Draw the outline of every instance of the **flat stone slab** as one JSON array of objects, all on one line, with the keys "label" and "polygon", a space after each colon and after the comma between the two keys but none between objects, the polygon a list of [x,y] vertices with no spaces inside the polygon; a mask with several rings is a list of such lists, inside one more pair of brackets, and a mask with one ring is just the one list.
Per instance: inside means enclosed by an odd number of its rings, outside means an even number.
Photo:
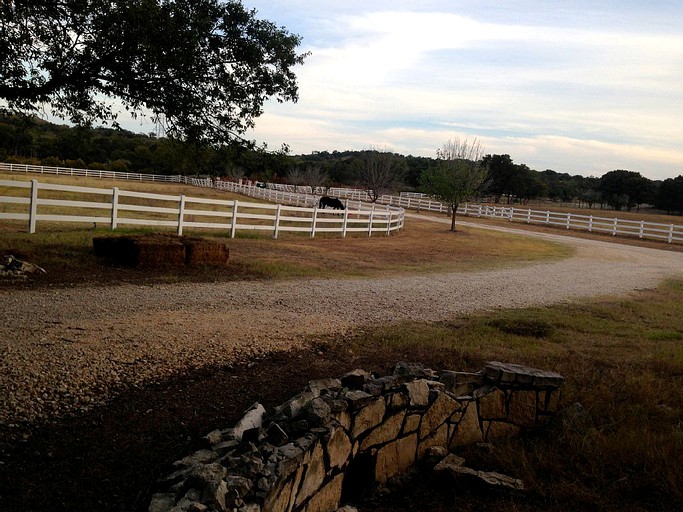
[{"label": "flat stone slab", "polygon": [[494,361],[484,363],[484,369],[487,381],[497,385],[509,385],[556,388],[560,388],[563,384],[564,380],[563,376],[555,372],[543,370],[511,363],[505,363]]}]

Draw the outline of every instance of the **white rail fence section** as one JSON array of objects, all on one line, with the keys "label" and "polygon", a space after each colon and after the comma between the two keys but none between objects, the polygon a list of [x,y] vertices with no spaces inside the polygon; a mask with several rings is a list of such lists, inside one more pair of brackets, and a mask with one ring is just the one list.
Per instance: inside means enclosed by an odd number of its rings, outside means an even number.
[{"label": "white rail fence section", "polygon": [[95,170],[60,167],[56,167],[16,164],[0,163],[0,171],[4,171],[56,175],[74,176],[123,180],[177,183],[187,183],[188,178],[180,175],[162,175],[131,173],[126,173],[102,170]]},{"label": "white rail fence section", "polygon": [[118,188],[97,188],[40,183],[36,180],[26,181],[0,180],[0,188],[8,188],[11,193],[0,195],[0,220],[27,221],[29,233],[35,233],[38,222],[82,223],[109,225],[113,231],[122,225],[165,227],[174,228],[180,236],[184,229],[199,228],[220,230],[231,237],[238,231],[269,231],[276,239],[281,232],[295,232],[308,233],[312,237],[319,233],[336,233],[344,237],[349,233],[363,233],[371,236],[376,233],[387,234],[403,228],[404,210],[396,208],[350,205],[344,210],[319,209],[317,203],[312,206],[291,206],[283,204],[263,204],[244,201],[146,193],[122,190]]},{"label": "white rail fence section", "polygon": [[467,204],[458,209],[458,214],[481,217],[505,219],[512,221],[544,225],[602,233],[606,233],[614,236],[618,235],[663,240],[669,243],[683,243],[683,226],[679,225],[611,218],[560,212],[545,211],[508,207],[504,207],[485,205],[471,205]]},{"label": "white rail fence section", "polygon": [[[515,222],[521,222],[610,234],[614,236],[634,236],[639,238],[660,240],[670,243],[683,243],[683,225],[658,223],[579,214],[487,205],[472,205],[466,204],[458,209],[458,215],[505,219]],[[253,184],[240,184],[224,181],[216,181],[176,175],[172,176],[128,173],[0,163],[0,170],[29,173],[56,174],[142,181],[159,181],[215,187],[270,201],[281,202],[291,205],[313,207],[317,200],[310,187],[267,183],[260,187]],[[426,195],[417,193],[403,192],[400,196],[384,195],[378,199],[377,204],[404,209],[444,213],[449,213],[448,207]],[[363,201],[370,201],[366,190],[344,188],[328,188],[326,194],[346,199],[348,206],[364,211]],[[403,214],[400,214],[401,220],[399,229],[403,227]],[[316,193],[322,193],[323,189],[316,189]]]}]

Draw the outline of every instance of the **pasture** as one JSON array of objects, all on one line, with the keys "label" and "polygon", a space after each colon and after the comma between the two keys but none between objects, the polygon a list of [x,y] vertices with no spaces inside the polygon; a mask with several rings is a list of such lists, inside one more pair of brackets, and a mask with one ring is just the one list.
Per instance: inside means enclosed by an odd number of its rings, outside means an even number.
[{"label": "pasture", "polygon": [[[0,250],[4,253],[13,253],[46,269],[48,275],[36,277],[36,285],[111,283],[128,281],[167,282],[200,280],[269,279],[307,277],[367,277],[414,273],[480,270],[567,257],[573,252],[566,246],[520,236],[466,229],[455,235],[442,226],[427,221],[411,220],[402,231],[388,236],[353,233],[343,240],[337,236],[321,234],[312,239],[306,234],[282,233],[276,241],[266,233],[238,233],[235,239],[229,239],[227,232],[222,238],[216,230],[186,229],[184,235],[203,236],[227,242],[230,250],[230,263],[227,268],[200,268],[182,271],[166,270],[140,272],[124,269],[113,273],[92,254],[92,237],[112,233],[107,227],[42,223],[42,227],[34,234],[26,233],[25,223],[17,221],[3,222],[0,226]],[[236,199],[247,202],[254,200],[226,192],[177,184],[126,182],[57,176],[43,176],[50,183],[98,187],[118,186],[135,191],[165,194],[183,194],[210,199]],[[116,234],[152,232],[151,228],[117,229]],[[16,174],[20,178],[30,179],[26,175]]]}]

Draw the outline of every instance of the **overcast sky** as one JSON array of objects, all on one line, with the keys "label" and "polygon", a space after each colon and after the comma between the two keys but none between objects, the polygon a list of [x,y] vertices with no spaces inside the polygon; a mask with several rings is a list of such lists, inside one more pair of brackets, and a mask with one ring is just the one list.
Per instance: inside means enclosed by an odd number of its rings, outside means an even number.
[{"label": "overcast sky", "polygon": [[635,170],[654,180],[683,175],[683,4],[680,0],[520,1],[492,0],[462,1],[408,1],[244,0],[246,6],[256,8],[259,16],[302,36],[301,52],[311,52],[304,65],[296,68],[301,94],[298,104],[269,102],[250,137],[267,142],[272,150],[286,142],[294,154],[323,151],[383,148],[406,155],[435,156],[436,149],[453,137],[481,140],[487,153],[510,155],[515,163],[525,163],[533,169],[599,176],[613,169]]}]

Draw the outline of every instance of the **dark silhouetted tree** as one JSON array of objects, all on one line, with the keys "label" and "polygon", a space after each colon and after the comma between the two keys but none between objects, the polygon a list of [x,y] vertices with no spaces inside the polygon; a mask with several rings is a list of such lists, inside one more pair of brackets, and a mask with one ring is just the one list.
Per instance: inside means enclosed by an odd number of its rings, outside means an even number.
[{"label": "dark silhouetted tree", "polygon": [[274,97],[279,101],[297,101],[298,89],[293,68],[303,62],[305,55],[295,53],[301,39],[268,21],[256,19],[256,11],[247,9],[237,0],[84,0],[80,1],[14,0],[0,2],[0,94],[6,112],[35,114],[47,108],[55,114],[76,124],[89,124],[96,120],[116,123],[118,105],[135,116],[149,114],[152,120],[162,125],[167,135],[192,142],[218,144],[234,141],[245,143],[242,136],[260,114],[266,99]]}]

